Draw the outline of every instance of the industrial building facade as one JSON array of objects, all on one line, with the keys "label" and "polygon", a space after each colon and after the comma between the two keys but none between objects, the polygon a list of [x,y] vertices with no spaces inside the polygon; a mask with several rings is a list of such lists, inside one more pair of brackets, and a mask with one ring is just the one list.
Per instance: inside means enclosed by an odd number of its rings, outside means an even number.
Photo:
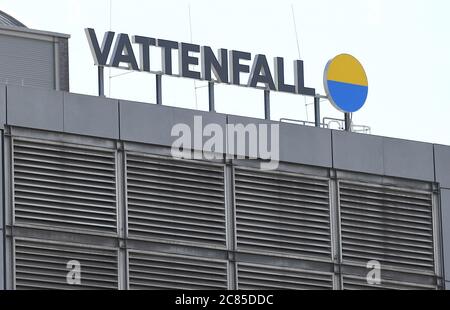
[{"label": "industrial building facade", "polygon": [[[30,74],[15,66],[1,72],[9,76],[17,76],[18,80],[0,85],[1,170],[0,267],[0,289],[348,289],[444,289],[450,282],[450,147],[290,124],[280,123],[280,165],[276,171],[261,171],[258,159],[238,159],[233,152],[215,160],[182,160],[171,157],[172,126],[181,123],[193,126],[194,117],[201,115],[204,125],[251,124],[275,123],[263,120],[68,93],[67,36],[6,25],[0,28],[0,64],[16,50],[25,52],[13,40],[23,41],[31,47],[48,49],[53,67],[48,73],[47,85],[36,85],[21,78]],[[371,260],[379,262],[381,269],[381,283],[369,284],[367,277]],[[78,262],[80,280],[74,284],[67,277]],[[22,59],[29,57],[36,63],[38,53],[27,53]],[[38,77],[43,66],[36,66]]]}]

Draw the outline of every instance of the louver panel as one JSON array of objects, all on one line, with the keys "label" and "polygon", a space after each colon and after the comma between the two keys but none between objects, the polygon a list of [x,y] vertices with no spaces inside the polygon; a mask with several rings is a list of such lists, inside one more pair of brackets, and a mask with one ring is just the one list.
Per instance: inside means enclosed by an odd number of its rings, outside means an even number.
[{"label": "louver panel", "polygon": [[298,175],[294,175],[270,172],[263,172],[240,169],[235,169],[235,191],[237,235],[238,249],[255,252],[274,252],[282,254],[302,256],[311,256],[331,260],[330,223],[329,200],[329,184],[328,180],[303,177]]},{"label": "louver panel", "polygon": [[191,257],[187,256],[129,251],[129,281],[130,289],[172,289],[195,290],[204,290],[227,289],[227,262],[209,259]]},{"label": "louver panel", "polygon": [[14,211],[16,224],[24,224],[63,228],[73,230],[91,230],[106,233],[117,233],[116,193],[116,168],[114,151],[92,149],[73,146],[65,144],[54,144],[34,141],[13,139],[14,181]]},{"label": "louver panel", "polygon": [[395,189],[385,187],[339,182],[340,198],[342,241],[342,253],[344,262],[356,262],[364,265],[371,260],[377,260],[384,266],[412,269],[417,272],[434,273],[433,231],[432,208],[432,194],[405,189]]},{"label": "louver panel", "polygon": [[353,276],[343,276],[343,286],[344,290],[433,290],[437,287],[428,285],[423,285],[398,281],[387,281],[383,280],[380,285],[373,284],[369,284],[365,278]]},{"label": "louver panel", "polygon": [[[58,243],[32,240],[15,239],[14,253],[15,273],[15,283],[16,289],[118,289],[118,273],[117,250],[74,245],[66,245]],[[70,285],[67,280],[68,274],[70,279],[75,279],[68,273],[73,270],[73,265],[68,267],[68,263],[75,260],[79,262],[80,266],[80,285]]]},{"label": "louver panel", "polygon": [[292,269],[267,266],[241,263],[238,263],[238,288],[241,290],[320,290],[329,290],[333,289],[333,283],[332,274],[328,273],[322,273]]},{"label": "louver panel", "polygon": [[225,224],[224,171],[224,166],[184,161],[127,154],[127,186],[128,208],[128,227],[130,236],[135,236],[147,238],[206,244],[215,246],[224,247],[226,243]]}]

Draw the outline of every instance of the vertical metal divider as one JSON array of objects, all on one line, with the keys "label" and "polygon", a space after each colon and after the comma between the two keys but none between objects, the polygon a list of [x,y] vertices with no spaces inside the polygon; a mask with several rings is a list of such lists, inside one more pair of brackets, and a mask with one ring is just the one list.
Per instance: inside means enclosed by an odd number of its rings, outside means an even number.
[{"label": "vertical metal divider", "polygon": [[6,279],[5,288],[8,290],[15,289],[15,261],[13,227],[12,229],[13,221],[13,188],[12,183],[13,167],[12,144],[11,128],[6,126],[3,137],[4,155],[3,161],[5,165],[4,174],[4,183],[5,219],[4,217],[5,223],[5,274]]},{"label": "vertical metal divider", "polygon": [[436,277],[436,284],[440,290],[441,289],[445,288],[445,273],[443,262],[443,252],[441,249],[443,248],[442,237],[442,216],[440,198],[441,197],[440,188],[434,184],[432,194],[432,210],[433,232],[433,243],[434,265]]},{"label": "vertical metal divider", "polygon": [[228,161],[225,155],[225,190],[226,212],[226,232],[227,236],[228,268],[228,290],[237,290],[237,277],[236,254],[236,235],[235,212],[234,183],[234,169],[232,161]]},{"label": "vertical metal divider", "polygon": [[330,171],[330,213],[331,235],[331,244],[332,260],[334,268],[333,279],[333,290],[339,290],[343,289],[343,280],[341,270],[342,257],[341,240],[341,231],[340,214],[339,191],[339,182],[337,178],[336,172],[333,168]]},{"label": "vertical metal divider", "polygon": [[126,190],[125,181],[126,177],[125,168],[125,154],[123,144],[122,142],[117,142],[116,147],[116,170],[117,208],[117,216],[118,220],[117,224],[118,228],[118,273],[119,290],[123,290],[128,289],[128,278],[127,274],[128,270],[126,237],[127,239],[126,220]]}]

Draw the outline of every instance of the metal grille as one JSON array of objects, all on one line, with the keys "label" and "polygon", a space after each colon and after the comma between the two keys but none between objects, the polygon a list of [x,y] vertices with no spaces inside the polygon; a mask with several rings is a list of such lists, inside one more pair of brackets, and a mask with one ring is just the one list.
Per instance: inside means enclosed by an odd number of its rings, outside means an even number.
[{"label": "metal grille", "polygon": [[344,290],[432,290],[437,288],[435,286],[415,284],[413,283],[408,283],[401,281],[389,281],[383,280],[381,284],[377,285],[372,285],[368,284],[366,278],[354,276],[343,276],[343,286]]},{"label": "metal grille", "polygon": [[240,263],[238,263],[238,288],[242,290],[277,290],[281,289],[286,290],[329,290],[333,289],[333,281],[331,273],[322,273],[293,269],[259,265]]},{"label": "metal grille", "polygon": [[226,243],[225,226],[224,178],[224,167],[219,165],[205,164],[192,161],[188,162],[184,161],[127,154],[127,184],[128,206],[128,227],[130,236],[199,243],[223,247]]},{"label": "metal grille", "polygon": [[21,38],[2,34],[0,37],[0,83],[4,84],[37,87],[51,89],[55,89],[55,71],[54,48],[54,43],[50,41],[42,41],[38,40]]},{"label": "metal grille", "polygon": [[189,290],[198,289],[202,290],[227,289],[227,262],[223,261],[185,256],[129,251],[129,283],[130,289],[180,289]]},{"label": "metal grille", "polygon": [[81,230],[92,230],[109,233],[117,233],[115,151],[82,148],[63,144],[54,144],[35,141],[13,139],[13,150],[14,172],[13,176],[14,190],[14,219],[16,224],[23,224]]},{"label": "metal grille", "polygon": [[255,252],[274,252],[282,254],[308,256],[330,260],[331,256],[329,194],[329,180],[311,178],[288,174],[263,172],[240,169],[235,169],[235,189],[237,236],[238,249]]},{"label": "metal grille", "polygon": [[[72,244],[68,245],[59,243],[20,239],[15,239],[14,253],[15,261],[15,283],[16,289],[118,289],[118,277],[117,250],[90,247]],[[72,285],[68,284],[67,279],[68,274],[71,270],[67,264],[74,260],[79,261],[81,269],[81,285]]]},{"label": "metal grille", "polygon": [[392,188],[344,182],[339,182],[342,241],[342,251],[343,261],[365,265],[369,260],[375,260],[381,263],[382,267],[405,268],[411,269],[416,272],[434,273],[433,229],[432,212],[432,194],[430,193],[398,188]]}]

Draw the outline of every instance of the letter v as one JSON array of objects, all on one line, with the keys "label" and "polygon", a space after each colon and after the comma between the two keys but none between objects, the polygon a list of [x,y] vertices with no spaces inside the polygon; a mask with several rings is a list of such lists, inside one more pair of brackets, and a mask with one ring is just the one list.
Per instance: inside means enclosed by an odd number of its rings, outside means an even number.
[{"label": "letter v", "polygon": [[95,65],[100,66],[104,66],[107,64],[109,53],[110,55],[111,48],[115,34],[115,33],[110,31],[106,32],[103,40],[102,47],[100,48],[96,34],[94,29],[90,28],[86,28],[85,31],[89,44],[95,63]]}]

